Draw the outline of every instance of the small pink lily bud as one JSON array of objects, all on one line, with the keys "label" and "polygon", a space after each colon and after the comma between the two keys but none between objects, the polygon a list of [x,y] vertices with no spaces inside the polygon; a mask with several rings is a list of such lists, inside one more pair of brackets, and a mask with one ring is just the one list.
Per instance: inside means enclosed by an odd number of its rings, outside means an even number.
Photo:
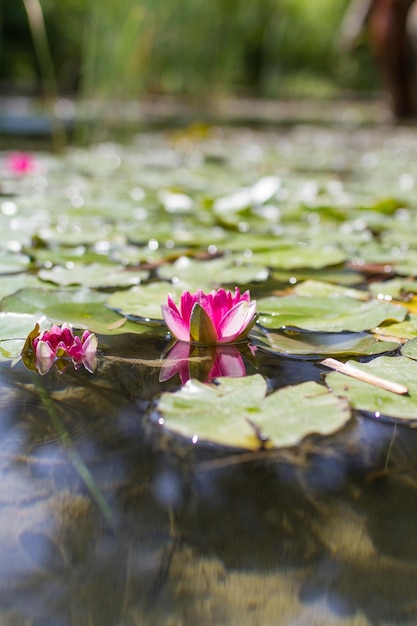
[{"label": "small pink lily bud", "polygon": [[86,329],[81,338],[73,334],[72,330],[66,323],[61,326],[53,325],[50,330],[41,332],[38,325],[29,335],[22,353],[22,357],[29,363],[31,362],[30,354],[34,354],[34,369],[43,375],[47,373],[51,368],[54,363],[61,374],[64,370],[70,361],[76,370],[82,365],[91,373],[95,370],[96,364],[96,355],[98,344],[97,336]]}]

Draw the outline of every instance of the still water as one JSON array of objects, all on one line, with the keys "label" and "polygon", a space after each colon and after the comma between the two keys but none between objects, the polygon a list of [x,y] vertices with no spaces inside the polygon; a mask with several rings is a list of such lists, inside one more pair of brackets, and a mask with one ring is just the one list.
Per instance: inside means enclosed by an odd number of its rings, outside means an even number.
[{"label": "still water", "polygon": [[[155,363],[166,344],[163,338],[121,336],[118,340],[102,338],[97,372],[67,370],[62,376],[53,370],[41,377],[19,365],[2,364],[0,375],[1,395],[0,506],[0,623],[10,625],[58,626],[203,625],[259,625],[263,626],[417,624],[417,472],[417,430],[357,414],[338,434],[326,438],[310,437],[297,451],[242,452],[189,444],[164,434],[154,416],[153,401],[160,392],[159,368],[129,359],[129,352]],[[314,363],[257,352],[256,366],[273,388],[296,381],[319,379],[323,371]],[[165,389],[176,389],[178,377],[162,384]]]}]

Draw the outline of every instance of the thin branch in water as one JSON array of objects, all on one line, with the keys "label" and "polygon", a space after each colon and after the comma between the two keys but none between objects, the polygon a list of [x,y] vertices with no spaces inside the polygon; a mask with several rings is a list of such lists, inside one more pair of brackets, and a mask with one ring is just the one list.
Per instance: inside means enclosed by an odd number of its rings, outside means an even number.
[{"label": "thin branch in water", "polygon": [[333,358],[325,358],[320,364],[346,375],[370,384],[383,389],[399,395],[405,395],[409,393],[409,391],[407,387],[403,385],[372,374],[361,370],[349,364],[341,362]]},{"label": "thin branch in water", "polygon": [[384,470],[386,472],[388,471],[388,467],[391,454],[394,443],[395,437],[396,439],[397,429],[397,425],[396,423],[394,424],[393,433],[390,442],[385,463]]}]

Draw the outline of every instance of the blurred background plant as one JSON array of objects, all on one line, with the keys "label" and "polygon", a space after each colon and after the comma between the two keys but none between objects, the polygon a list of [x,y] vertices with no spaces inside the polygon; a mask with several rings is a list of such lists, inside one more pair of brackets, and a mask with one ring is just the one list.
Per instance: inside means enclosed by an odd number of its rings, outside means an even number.
[{"label": "blurred background plant", "polygon": [[[347,55],[338,44],[339,28],[349,0],[209,0],[72,0],[35,0],[42,9],[55,81],[60,94],[91,98],[136,98],[150,94],[189,95],[248,95],[261,97],[326,96],[349,90],[368,90],[380,84],[366,45],[359,45],[353,54]],[[40,25],[30,25],[25,7],[31,0],[0,0],[0,81],[3,94],[38,95],[45,87],[45,64],[34,44],[34,30]]]}]

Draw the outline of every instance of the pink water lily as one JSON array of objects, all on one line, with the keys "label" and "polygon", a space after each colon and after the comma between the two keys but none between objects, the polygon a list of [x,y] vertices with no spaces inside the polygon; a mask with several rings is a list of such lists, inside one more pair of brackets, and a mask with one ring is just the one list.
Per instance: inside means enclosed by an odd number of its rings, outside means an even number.
[{"label": "pink water lily", "polygon": [[13,152],[8,155],[6,160],[6,164],[9,170],[14,173],[20,175],[28,173],[34,169],[35,165],[35,159],[33,155],[27,152]]},{"label": "pink water lily", "polygon": [[94,370],[96,365],[96,355],[98,344],[97,336],[86,329],[81,338],[73,334],[72,330],[66,323],[61,326],[53,325],[50,330],[41,332],[37,336],[33,337],[31,342],[35,356],[35,363],[37,371],[41,374],[46,374],[55,362],[58,371],[63,372],[70,360],[77,370],[82,364],[91,374]]},{"label": "pink water lily", "polygon": [[234,294],[221,288],[206,294],[200,289],[194,295],[187,291],[182,292],[179,308],[174,302],[170,294],[168,298],[168,303],[161,306],[163,317],[172,335],[183,342],[213,345],[237,342],[246,337],[256,320],[256,302],[250,300],[249,290],[241,295],[240,291],[236,286]]}]

